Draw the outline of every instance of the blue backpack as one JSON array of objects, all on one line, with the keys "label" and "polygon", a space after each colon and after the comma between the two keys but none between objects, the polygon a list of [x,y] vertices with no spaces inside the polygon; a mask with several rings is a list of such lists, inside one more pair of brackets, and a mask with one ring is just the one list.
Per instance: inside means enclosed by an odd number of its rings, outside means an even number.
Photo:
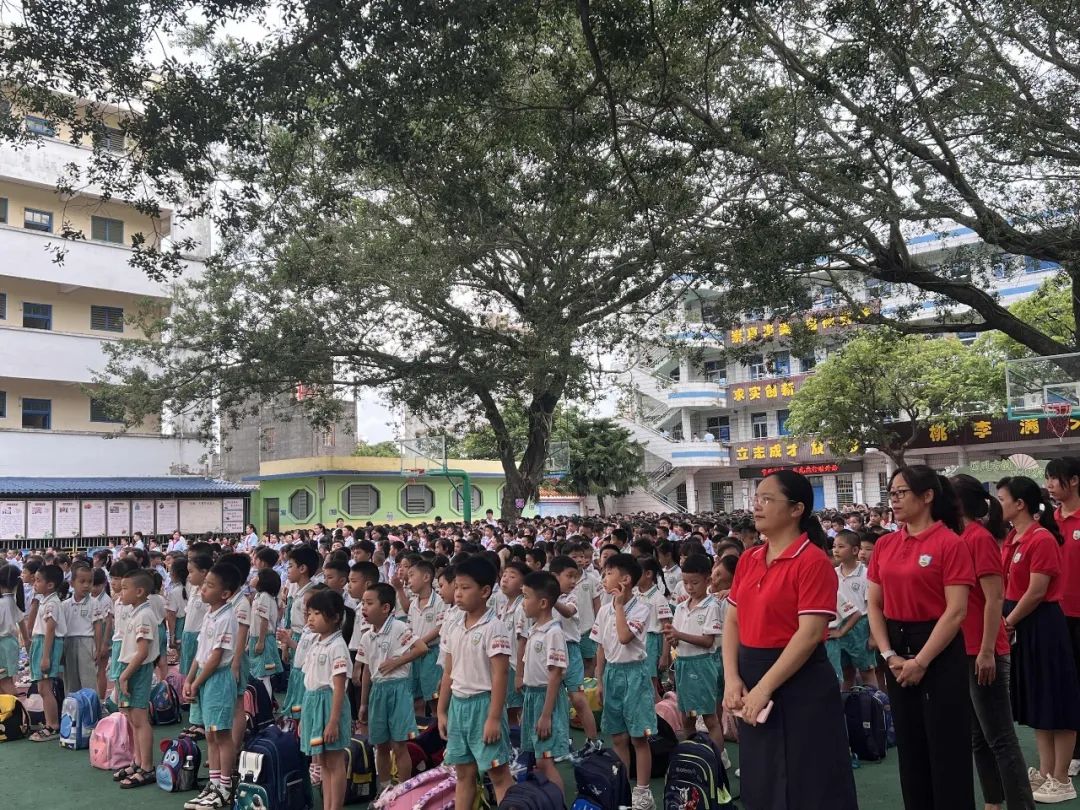
[{"label": "blue backpack", "polygon": [[179,698],[173,686],[166,681],[160,681],[151,688],[149,703],[149,717],[151,725],[169,725],[181,722],[181,710]]},{"label": "blue backpack", "polygon": [[96,692],[92,689],[87,688],[79,690],[65,698],[61,706],[59,734],[61,747],[73,750],[87,749],[93,729],[101,718],[101,703]]},{"label": "blue backpack", "polygon": [[678,744],[671,755],[664,790],[664,808],[672,810],[691,808],[698,810],[728,810],[735,807],[726,772],[721,760],[721,753],[708,734],[698,732]]},{"label": "blue backpack", "polygon": [[885,708],[875,695],[874,688],[857,686],[843,695],[842,699],[850,749],[862,761],[872,762],[884,759],[887,751],[887,726]]},{"label": "blue backpack", "polygon": [[874,697],[877,702],[882,705],[885,714],[886,734],[886,739],[887,747],[895,747],[897,743],[890,700],[886,692],[879,689],[874,691]]},{"label": "blue backpack", "polygon": [[159,787],[168,792],[184,792],[194,790],[198,787],[198,773],[201,766],[201,751],[193,739],[186,736],[181,736],[175,739],[162,741],[160,745],[163,755],[162,761],[156,769],[156,780]]},{"label": "blue backpack", "polygon": [[240,755],[239,770],[241,781],[236,791],[234,810],[312,810],[313,805],[309,779],[308,762],[301,752],[297,737],[271,725],[251,738]]},{"label": "blue backpack", "polygon": [[532,773],[526,780],[516,783],[511,786],[498,806],[498,810],[565,810],[564,792],[540,773]]},{"label": "blue backpack", "polygon": [[584,757],[574,765],[574,774],[577,787],[577,797],[573,805],[574,810],[618,810],[631,805],[631,788],[626,769],[619,757],[611,749],[604,749]]}]

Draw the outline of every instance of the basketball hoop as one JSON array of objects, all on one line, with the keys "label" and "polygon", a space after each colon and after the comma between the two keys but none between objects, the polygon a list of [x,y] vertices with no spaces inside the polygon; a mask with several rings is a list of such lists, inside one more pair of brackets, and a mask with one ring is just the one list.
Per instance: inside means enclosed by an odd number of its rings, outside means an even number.
[{"label": "basketball hoop", "polygon": [[423,468],[408,468],[409,475],[406,483],[410,485],[417,483],[417,479],[423,475],[427,471]]},{"label": "basketball hoop", "polygon": [[1052,402],[1043,404],[1042,408],[1045,419],[1052,432],[1059,440],[1063,440],[1069,429],[1072,412],[1072,404],[1067,402]]}]

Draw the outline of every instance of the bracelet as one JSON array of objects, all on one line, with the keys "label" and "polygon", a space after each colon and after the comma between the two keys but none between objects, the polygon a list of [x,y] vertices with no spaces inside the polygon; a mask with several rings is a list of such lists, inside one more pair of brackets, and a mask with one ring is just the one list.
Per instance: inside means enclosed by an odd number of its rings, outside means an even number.
[{"label": "bracelet", "polygon": [[890,658],[898,655],[895,650],[888,649],[882,652],[882,656],[883,660],[887,662]]}]

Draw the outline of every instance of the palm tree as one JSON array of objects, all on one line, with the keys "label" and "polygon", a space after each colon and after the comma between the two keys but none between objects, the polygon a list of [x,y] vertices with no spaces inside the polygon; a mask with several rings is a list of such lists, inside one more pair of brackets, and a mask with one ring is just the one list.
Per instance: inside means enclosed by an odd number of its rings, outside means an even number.
[{"label": "palm tree", "polygon": [[570,459],[569,470],[560,485],[561,489],[582,496],[596,495],[601,515],[606,515],[606,497],[626,495],[633,488],[644,483],[642,446],[631,438],[630,432],[609,419],[578,420],[570,433]]}]

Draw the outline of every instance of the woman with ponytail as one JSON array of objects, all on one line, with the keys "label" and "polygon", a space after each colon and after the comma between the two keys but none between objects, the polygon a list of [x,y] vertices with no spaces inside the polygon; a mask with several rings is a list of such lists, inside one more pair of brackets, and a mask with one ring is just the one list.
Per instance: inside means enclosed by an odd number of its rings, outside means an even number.
[{"label": "woman with ponytail", "polygon": [[956,475],[950,479],[962,510],[963,530],[960,536],[973,558],[977,583],[970,591],[966,617],[961,629],[968,658],[969,692],[972,709],[971,738],[975,764],[987,808],[1000,808],[1004,802],[1010,810],[1035,808],[1025,762],[1014,727],[1009,691],[1010,669],[1010,649],[1002,616],[1004,589],[999,542],[1006,536],[1000,503],[986,491],[978,480],[969,475]]},{"label": "woman with ponytail", "polygon": [[[1080,673],[1080,458],[1072,456],[1049,460],[1045,472],[1046,487],[1050,496],[1058,505],[1054,517],[1064,540],[1062,547],[1062,560],[1065,589],[1060,605],[1065,615],[1076,670]],[[1080,734],[1068,769],[1070,777],[1080,774]]]},{"label": "woman with ponytail", "polygon": [[1001,548],[1006,580],[1004,612],[1007,632],[1015,632],[1010,681],[1013,711],[1017,721],[1034,729],[1039,757],[1039,769],[1029,769],[1029,781],[1037,802],[1055,803],[1077,798],[1068,771],[1080,723],[1080,692],[1065,617],[1060,604],[1066,587],[1062,567],[1062,539],[1047,496],[1031,478],[1019,476],[998,481],[997,492],[1004,518],[1014,526]]},{"label": "woman with ponytail", "polygon": [[897,740],[901,788],[906,810],[973,810],[975,803],[970,750],[971,737],[968,663],[960,630],[975,577],[973,559],[959,535],[962,528],[957,501],[950,482],[923,464],[897,470],[890,480],[889,497],[900,530],[878,538],[869,566],[868,607],[872,634],[886,664],[886,678]]},{"label": "woman with ponytail", "polygon": [[740,718],[741,787],[743,803],[750,810],[854,810],[858,807],[839,692],[824,646],[828,623],[834,618],[837,606],[838,578],[824,549],[825,535],[813,512],[813,488],[804,476],[783,469],[768,476],[758,485],[754,500],[754,526],[768,541],[744,552],[738,563],[729,595],[722,641],[725,678],[724,706]]}]

